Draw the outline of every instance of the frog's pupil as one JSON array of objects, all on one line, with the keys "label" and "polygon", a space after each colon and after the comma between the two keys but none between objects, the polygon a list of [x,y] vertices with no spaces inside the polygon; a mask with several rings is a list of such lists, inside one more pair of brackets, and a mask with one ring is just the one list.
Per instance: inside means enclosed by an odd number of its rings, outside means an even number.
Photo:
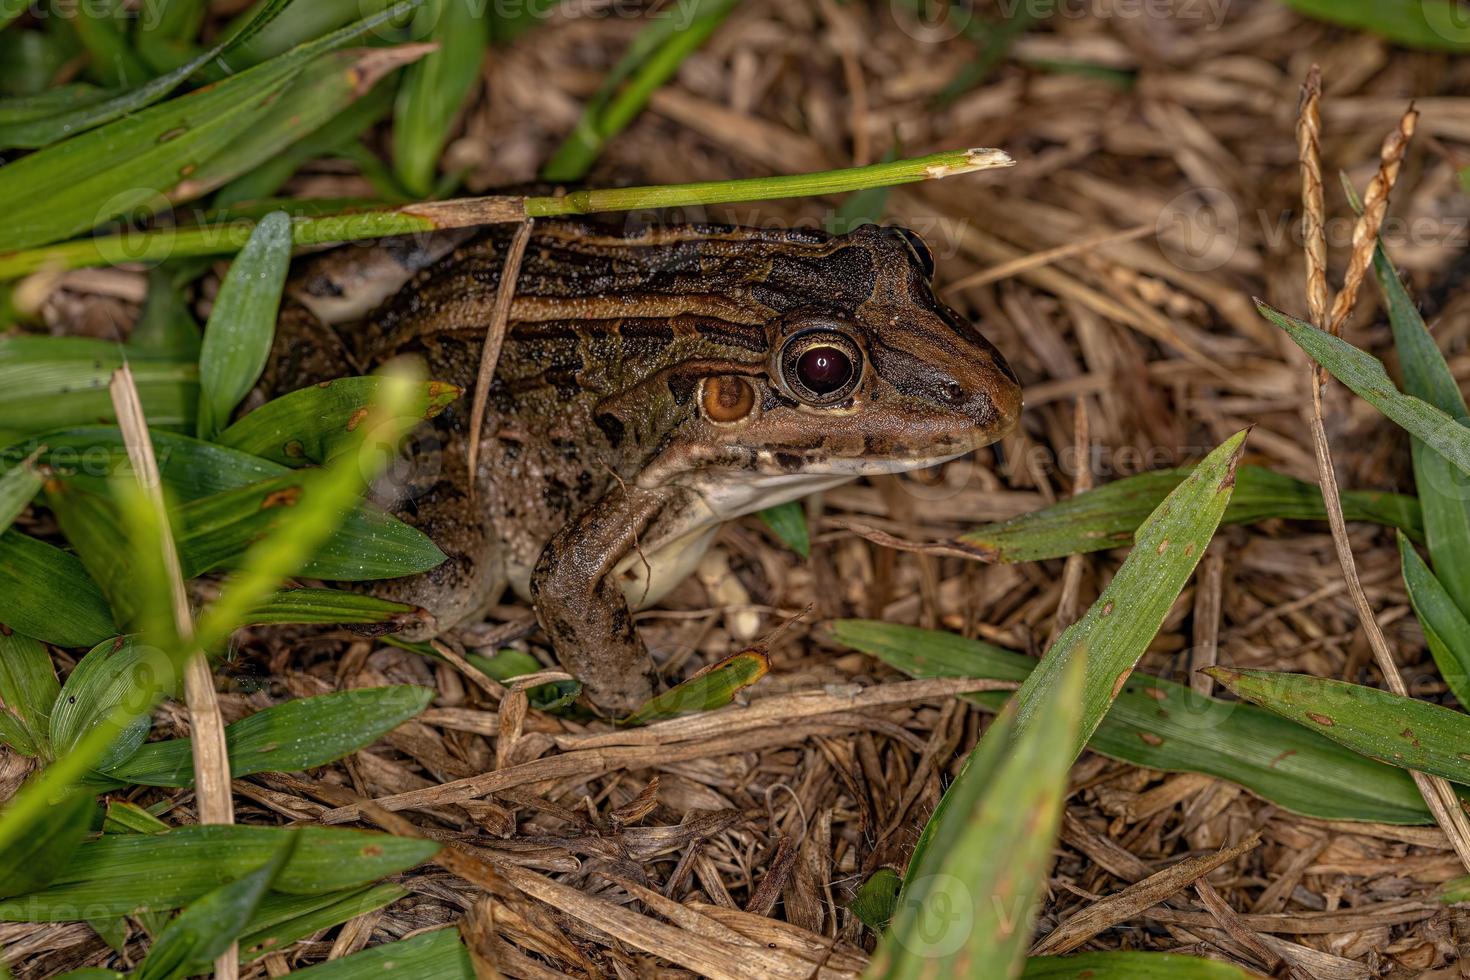
[{"label": "frog's pupil", "polygon": [[835,347],[819,346],[808,350],[799,357],[796,367],[798,379],[807,389],[818,395],[825,395],[840,389],[850,380],[853,370],[851,361],[847,355]]}]

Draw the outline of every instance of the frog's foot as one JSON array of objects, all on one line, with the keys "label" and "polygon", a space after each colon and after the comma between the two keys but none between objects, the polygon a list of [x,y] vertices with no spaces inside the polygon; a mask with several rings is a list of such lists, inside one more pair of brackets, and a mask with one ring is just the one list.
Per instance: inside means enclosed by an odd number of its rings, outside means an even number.
[{"label": "frog's foot", "polygon": [[420,574],[373,583],[366,591],[377,597],[418,607],[424,612],[407,621],[407,626],[394,632],[395,637],[412,642],[427,641],[484,612],[488,604],[504,590],[504,580],[487,574],[483,564],[466,554],[449,553],[445,561],[435,568]]},{"label": "frog's foot", "polygon": [[634,711],[654,695],[657,676],[652,660],[638,632],[615,570],[626,555],[637,547],[637,538],[669,503],[667,495],[619,485],[558,531],[541,553],[532,575],[531,591],[536,613],[563,666],[581,682],[591,703],[608,714],[624,715]]}]

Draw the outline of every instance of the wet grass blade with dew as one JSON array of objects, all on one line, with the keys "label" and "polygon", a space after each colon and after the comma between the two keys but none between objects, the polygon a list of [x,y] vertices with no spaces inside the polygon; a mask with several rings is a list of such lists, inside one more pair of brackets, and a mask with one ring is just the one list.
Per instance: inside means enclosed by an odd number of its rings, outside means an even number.
[{"label": "wet grass blade with dew", "polygon": [[1041,706],[1049,702],[1045,693],[1059,682],[1068,660],[1086,648],[1088,665],[1082,721],[1072,759],[1092,736],[1182,590],[1210,542],[1231,498],[1237,464],[1247,433],[1243,430],[1223,442],[1172,492],[1139,529],[1132,553],[1083,618],[1066,629],[1024,683],[1018,695],[1018,728],[1023,732],[1038,722]]},{"label": "wet grass blade with dew", "polygon": [[1267,319],[1281,328],[1315,361],[1356,394],[1451,463],[1463,474],[1470,474],[1470,429],[1439,408],[1421,399],[1399,391],[1378,359],[1344,341],[1303,321],[1259,303],[1258,308]]},{"label": "wet grass blade with dew", "polygon": [[1397,767],[1417,770],[1461,783],[1470,783],[1470,715],[1412,698],[1369,687],[1302,674],[1217,666],[1206,669],[1207,673],[1233,693],[1323,735],[1363,755]]},{"label": "wet grass blade with dew", "polygon": [[[1409,774],[1359,755],[1321,735],[1253,705],[1209,697],[1179,683],[1135,672],[1121,689],[1088,744],[1090,750],[1143,768],[1173,772],[1196,772],[1231,781],[1291,812],[1320,819],[1416,825],[1433,822]],[[973,677],[1021,682],[1037,667],[1035,658],[950,633],[876,621],[838,620],[831,625],[833,640],[876,657],[911,677]],[[989,712],[998,710],[1008,696],[998,691],[961,695]]]},{"label": "wet grass blade with dew", "polygon": [[1061,815],[1072,756],[1060,748],[1075,742],[1081,717],[1086,658],[1080,651],[1072,657],[1057,682],[1039,695],[1046,703],[1035,724],[1023,731],[1016,728],[1011,710],[1004,711],[988,729],[928,821],[916,845],[891,922],[863,976],[888,980],[963,975],[1000,978],[1017,975],[1029,941]]}]

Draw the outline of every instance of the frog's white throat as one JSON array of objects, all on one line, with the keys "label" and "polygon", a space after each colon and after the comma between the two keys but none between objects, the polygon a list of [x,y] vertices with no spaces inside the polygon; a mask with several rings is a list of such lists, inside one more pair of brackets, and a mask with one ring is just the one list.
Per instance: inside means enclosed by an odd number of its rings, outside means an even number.
[{"label": "frog's white throat", "polygon": [[930,459],[908,460],[835,459],[825,462],[823,472],[768,473],[720,470],[699,471],[680,480],[680,485],[694,492],[695,501],[678,509],[677,523],[669,522],[650,529],[640,548],[621,562],[615,572],[631,608],[642,609],[659,601],[695,570],[720,527],[725,522],[852,481],[860,476],[911,471],[945,462],[965,453],[961,452]]}]

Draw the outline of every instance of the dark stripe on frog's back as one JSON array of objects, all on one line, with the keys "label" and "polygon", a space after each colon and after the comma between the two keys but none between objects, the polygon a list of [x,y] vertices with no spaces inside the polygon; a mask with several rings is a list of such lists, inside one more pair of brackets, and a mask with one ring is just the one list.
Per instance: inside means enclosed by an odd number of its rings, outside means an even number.
[{"label": "dark stripe on frog's back", "polygon": [[[525,308],[545,299],[553,319],[587,319],[592,330],[608,330],[614,323],[624,336],[649,336],[661,330],[672,302],[683,301],[685,316],[673,318],[714,342],[753,351],[766,349],[765,324],[796,308],[850,314],[873,294],[876,273],[870,252],[841,240],[810,231],[741,229],[715,226],[675,226],[618,237],[599,227],[567,222],[545,222],[535,229],[517,280],[518,305]],[[420,347],[426,333],[448,329],[485,328],[500,277],[501,259],[513,231],[496,227],[431,268],[385,306],[364,339],[364,359],[375,363],[398,351]],[[507,342],[546,331],[548,323],[512,323]],[[577,301],[596,299],[596,309],[577,311]]]}]

